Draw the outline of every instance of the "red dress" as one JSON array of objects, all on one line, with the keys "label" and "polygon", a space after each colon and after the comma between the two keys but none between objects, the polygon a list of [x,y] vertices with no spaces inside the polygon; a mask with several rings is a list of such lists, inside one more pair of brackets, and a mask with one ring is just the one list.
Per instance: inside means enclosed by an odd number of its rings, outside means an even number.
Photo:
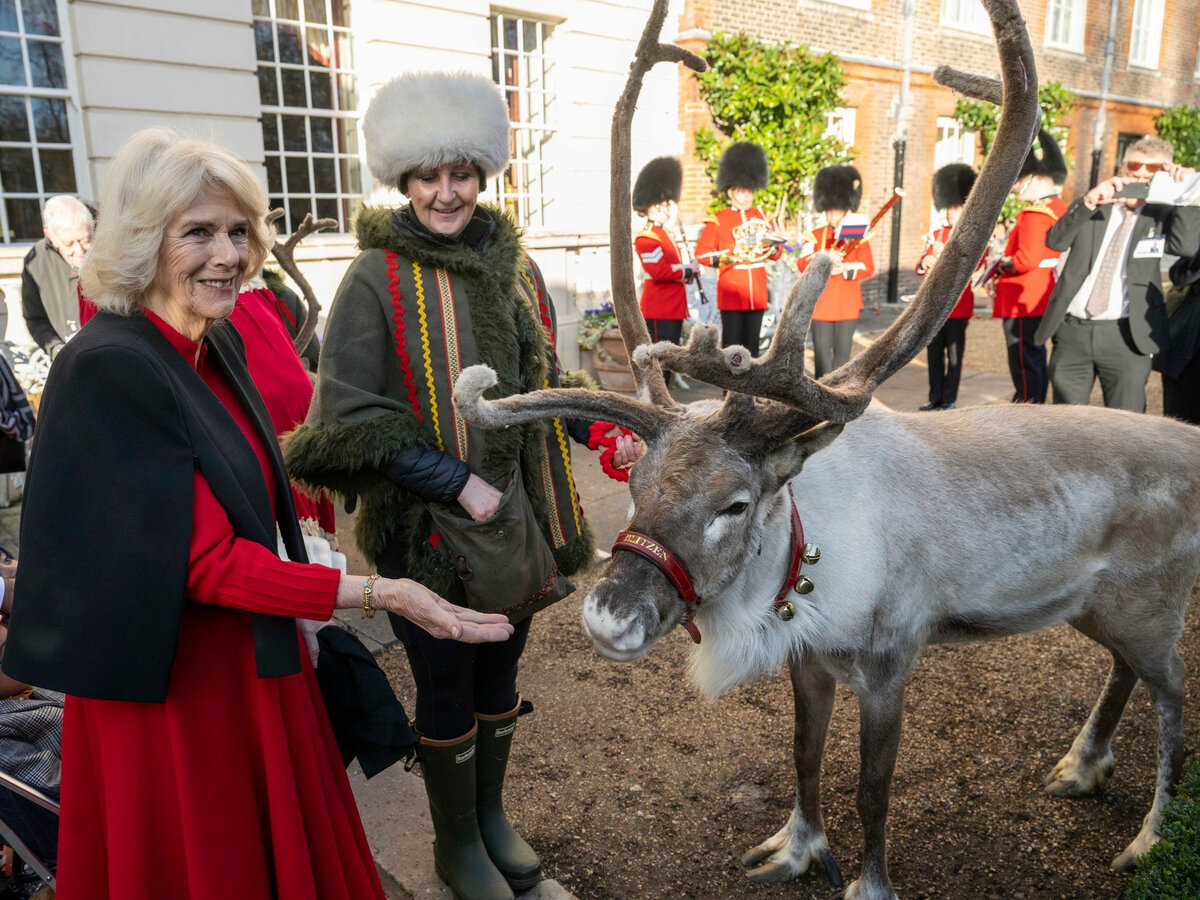
[{"label": "red dress", "polygon": [[[307,414],[314,388],[283,321],[275,295],[266,287],[242,291],[230,319],[243,339],[251,378],[261,394],[277,435],[286,434],[303,422]],[[323,494],[320,500],[315,500],[293,487],[292,495],[303,535],[325,538],[337,550],[335,532],[335,510],[327,494]]]},{"label": "red dress", "polygon": [[[301,650],[301,673],[277,678],[257,678],[249,612],[327,620],[332,612],[340,573],[322,566],[283,562],[257,543],[236,537],[225,513],[202,476],[196,475],[187,595],[167,698],[162,704],[67,698],[62,749],[62,797],[57,896],[62,900],[268,900],[355,900],[384,896],[306,651]],[[230,412],[258,454],[274,506],[273,480],[264,447],[226,380],[202,353],[197,370]],[[193,359],[197,345],[148,314],[185,358]]]}]

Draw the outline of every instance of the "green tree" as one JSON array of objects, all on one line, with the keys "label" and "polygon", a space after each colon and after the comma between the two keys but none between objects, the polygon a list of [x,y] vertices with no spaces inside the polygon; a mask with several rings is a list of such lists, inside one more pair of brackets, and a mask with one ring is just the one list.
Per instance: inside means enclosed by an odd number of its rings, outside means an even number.
[{"label": "green tree", "polygon": [[1200,167],[1200,108],[1183,105],[1176,105],[1165,110],[1153,120],[1159,135],[1174,144],[1174,163],[1192,167]]},{"label": "green tree", "polygon": [[[800,45],[764,42],[743,34],[731,35],[718,32],[709,40],[704,54],[709,64],[709,71],[697,75],[701,96],[708,105],[718,132],[704,126],[694,134],[697,156],[708,163],[708,174],[715,179],[719,158],[725,147],[735,141],[751,141],[765,149],[771,172],[770,185],[759,196],[760,206],[773,211],[776,221],[793,217],[803,203],[817,169],[853,159],[853,148],[825,134],[828,113],[841,106],[845,75],[839,60],[831,53],[817,55]],[[722,195],[712,203],[713,210],[728,205]]]},{"label": "green tree", "polygon": [[[953,116],[965,129],[978,133],[981,147],[982,160],[986,160],[991,147],[998,124],[999,110],[995,105],[982,101],[959,98]],[[1066,129],[1058,125],[1061,118],[1078,104],[1078,96],[1059,82],[1047,82],[1039,86],[1038,94],[1042,117],[1042,127],[1048,131],[1062,144],[1066,137]],[[1006,201],[1001,213],[1001,219],[1006,225],[1011,223],[1023,205],[1011,194]]]}]

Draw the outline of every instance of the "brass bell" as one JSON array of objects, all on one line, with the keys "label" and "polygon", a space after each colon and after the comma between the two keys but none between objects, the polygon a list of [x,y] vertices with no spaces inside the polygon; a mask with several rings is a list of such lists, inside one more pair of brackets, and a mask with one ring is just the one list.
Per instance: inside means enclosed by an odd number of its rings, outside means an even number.
[{"label": "brass bell", "polygon": [[779,617],[784,621],[789,621],[793,619],[795,615],[795,607],[789,600],[780,605],[776,610]]},{"label": "brass bell", "polygon": [[817,563],[820,559],[821,555],[821,551],[815,544],[808,542],[802,547],[802,558],[804,562],[811,565]]},{"label": "brass bell", "polygon": [[794,589],[797,594],[804,595],[810,593],[814,590],[814,583],[806,576],[800,576],[797,580]]}]

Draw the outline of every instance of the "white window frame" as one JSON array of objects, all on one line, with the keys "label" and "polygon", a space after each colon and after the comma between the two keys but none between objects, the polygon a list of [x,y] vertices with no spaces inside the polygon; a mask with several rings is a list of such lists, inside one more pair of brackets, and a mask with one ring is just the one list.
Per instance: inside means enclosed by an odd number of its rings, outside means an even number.
[{"label": "white window frame", "polygon": [[842,140],[847,146],[853,146],[856,127],[856,119],[857,109],[852,107],[839,107],[826,113],[826,127],[824,135]]},{"label": "white window frame", "polygon": [[[936,135],[933,158],[933,173],[948,164],[963,162],[974,167],[977,144],[975,132],[965,129],[957,119],[947,116],[938,116],[936,122]],[[931,197],[929,205],[929,222],[934,223],[940,222],[940,215],[934,206]]]},{"label": "white window frame", "polygon": [[[272,59],[257,60],[260,77],[273,77],[276,103],[269,104],[260,96],[270,206],[283,206],[287,214],[278,224],[282,232],[291,233],[308,210],[315,218],[328,217],[338,220],[337,232],[348,233],[365,196],[366,168],[363,157],[359,105],[359,81],[354,63],[355,39],[351,25],[352,3],[345,2],[345,23],[334,25],[333,6],[340,0],[318,0],[325,5],[325,23],[308,23],[306,8],[313,0],[252,0],[252,16],[255,27],[257,56],[259,23],[271,23]],[[281,60],[278,27],[279,22],[298,27],[304,52],[314,45],[309,38],[324,36],[328,66],[312,65],[309,52],[299,64]],[[306,105],[285,105],[284,72],[300,72],[303,78]],[[303,151],[287,148],[284,117],[303,120],[306,147]],[[328,74],[332,109],[312,105],[313,77]],[[331,150],[314,151],[314,122],[328,120],[332,138]],[[307,181],[307,191],[289,183],[289,162]],[[317,190],[326,186],[332,169],[332,190]],[[351,57],[348,65],[339,53],[348,51]],[[320,169],[325,186],[317,184]]]},{"label": "white window frame", "polygon": [[1087,15],[1087,0],[1047,0],[1045,23],[1044,46],[1079,53],[1084,52],[1084,40]]},{"label": "white window frame", "polygon": [[1135,0],[1130,32],[1130,41],[1129,64],[1139,68],[1155,70],[1159,68],[1162,33],[1164,25],[1164,0]]},{"label": "white window frame", "polygon": [[1198,42],[1197,51],[1195,70],[1195,77],[1200,80],[1200,42]]},{"label": "white window frame", "polygon": [[[827,4],[846,7],[857,10],[866,11],[871,11],[871,0],[824,0]],[[805,5],[805,0],[798,0],[797,8],[803,9]]]},{"label": "white window frame", "polygon": [[[547,149],[557,131],[554,121],[557,95],[554,89],[554,56],[549,45],[557,23],[547,19],[493,8],[489,14],[492,79],[500,88],[510,113],[510,161],[505,171],[491,181],[497,203],[513,213],[522,227],[537,229],[548,227],[553,194],[548,186],[553,170],[553,156]],[[515,25],[517,47],[506,47],[505,27],[508,22]],[[533,46],[528,46],[532,28]]]},{"label": "white window frame", "polygon": [[991,36],[992,32],[990,21],[985,10],[979,0],[942,0],[940,24],[946,27],[981,35]]},{"label": "white window frame", "polygon": [[[39,141],[35,130],[26,141],[0,141],[0,149],[29,149],[32,155],[35,185],[35,191],[7,191],[0,184],[0,243],[7,245],[28,244],[42,238],[40,224],[33,236],[14,237],[11,233],[7,200],[36,200],[38,208],[38,223],[46,199],[60,193],[89,199],[91,188],[87,167],[87,159],[82,140],[82,129],[75,76],[74,51],[69,32],[70,24],[66,0],[56,0],[55,6],[59,28],[57,36],[27,33],[24,27],[24,10],[16,4],[17,31],[0,32],[3,37],[21,40],[26,85],[0,85],[0,97],[21,97],[25,100],[27,121],[32,122],[32,101],[43,99],[60,101],[64,104],[68,138],[67,142]],[[28,54],[27,34],[36,39],[58,44],[61,48],[64,68],[64,88],[33,87]],[[47,190],[44,183],[40,155],[41,149],[70,151],[75,185],[75,191],[65,192]]]}]

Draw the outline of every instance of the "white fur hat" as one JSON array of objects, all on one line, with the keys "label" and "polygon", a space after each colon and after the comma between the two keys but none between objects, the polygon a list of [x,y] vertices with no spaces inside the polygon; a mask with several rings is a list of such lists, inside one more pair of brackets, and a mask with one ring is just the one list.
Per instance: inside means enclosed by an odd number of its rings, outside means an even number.
[{"label": "white fur hat", "polygon": [[509,160],[509,126],[508,111],[496,85],[487,77],[466,72],[420,72],[398,76],[382,86],[369,104],[363,119],[368,164],[377,181],[404,190],[405,175],[418,169],[435,168],[446,163],[465,161],[478,166],[487,178],[502,172]]}]

